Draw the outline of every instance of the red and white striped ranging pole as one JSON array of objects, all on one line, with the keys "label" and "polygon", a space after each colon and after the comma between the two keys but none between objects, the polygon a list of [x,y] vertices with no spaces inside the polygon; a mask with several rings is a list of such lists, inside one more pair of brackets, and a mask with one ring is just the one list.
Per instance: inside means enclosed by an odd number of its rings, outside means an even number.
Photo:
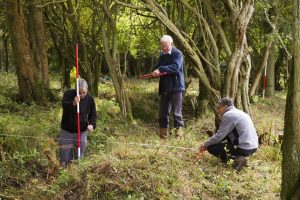
[{"label": "red and white striped ranging pole", "polygon": [[265,64],[264,76],[263,89],[263,98],[265,98],[265,94],[267,79],[267,64]]},{"label": "red and white striped ranging pole", "polygon": [[[78,136],[78,160],[80,157],[80,112],[79,101],[77,104],[77,120]],[[79,78],[78,61],[78,44],[76,44],[76,88],[77,96],[81,95],[79,93]]]}]

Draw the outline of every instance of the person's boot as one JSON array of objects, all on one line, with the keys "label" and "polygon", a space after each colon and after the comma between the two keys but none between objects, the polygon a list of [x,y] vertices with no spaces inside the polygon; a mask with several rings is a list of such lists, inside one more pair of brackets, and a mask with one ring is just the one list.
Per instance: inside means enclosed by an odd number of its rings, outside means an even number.
[{"label": "person's boot", "polygon": [[176,127],[175,134],[175,138],[180,139],[182,138],[183,134],[183,128],[181,127],[177,128]]},{"label": "person's boot", "polygon": [[168,136],[168,128],[160,128],[160,138],[166,140]]},{"label": "person's boot", "polygon": [[233,168],[239,172],[243,167],[247,165],[247,159],[243,156],[238,156],[234,159]]}]

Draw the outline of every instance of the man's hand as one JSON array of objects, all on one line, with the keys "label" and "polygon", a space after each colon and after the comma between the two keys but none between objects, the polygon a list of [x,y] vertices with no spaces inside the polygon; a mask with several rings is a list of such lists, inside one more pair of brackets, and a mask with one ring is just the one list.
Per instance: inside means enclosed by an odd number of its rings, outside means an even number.
[{"label": "man's hand", "polygon": [[196,161],[200,160],[202,153],[208,149],[202,144],[199,148],[199,151],[196,153],[195,158]]},{"label": "man's hand", "polygon": [[154,75],[158,75],[160,73],[159,69],[157,69],[153,71],[152,74]]},{"label": "man's hand", "polygon": [[202,144],[199,148],[199,153],[201,153],[207,150],[207,148]]},{"label": "man's hand", "polygon": [[80,96],[75,96],[73,102],[73,106],[77,105],[78,102],[80,102]]},{"label": "man's hand", "polygon": [[93,125],[88,125],[87,128],[88,131],[91,132],[93,131]]}]

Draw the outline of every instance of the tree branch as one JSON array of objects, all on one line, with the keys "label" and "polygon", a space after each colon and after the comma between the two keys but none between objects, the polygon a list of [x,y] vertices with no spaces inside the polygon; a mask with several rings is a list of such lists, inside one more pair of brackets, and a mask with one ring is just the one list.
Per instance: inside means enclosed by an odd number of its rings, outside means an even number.
[{"label": "tree branch", "polygon": [[63,3],[67,1],[68,0],[55,0],[57,1],[53,0],[51,1],[45,2],[42,4],[34,3],[28,3],[28,5],[32,5],[32,4],[36,7],[38,8],[42,8],[47,6],[51,4],[59,3]]},{"label": "tree branch", "polygon": [[224,31],[220,24],[217,20],[214,12],[210,4],[210,1],[208,0],[204,0],[203,2],[210,18],[215,26],[218,30],[219,33],[221,37],[221,40],[228,55],[230,56],[232,53],[228,42]]},{"label": "tree branch", "polygon": [[218,71],[218,69],[204,57],[193,40],[191,40],[193,39],[189,37],[188,34],[183,31],[180,32],[184,35],[182,36],[186,37],[192,44],[192,45],[197,53],[206,63],[212,67],[214,71]]},{"label": "tree branch", "polygon": [[288,51],[286,46],[283,41],[279,33],[279,32],[274,24],[275,23],[272,23],[266,10],[265,8],[264,11],[267,21],[272,28],[274,32],[281,44],[288,56],[288,59],[292,58],[292,56],[289,51]]},{"label": "tree branch", "polygon": [[136,6],[132,4],[128,4],[120,1],[118,0],[113,0],[115,3],[123,6],[126,7],[138,10],[147,11],[148,11],[148,9],[143,7]]},{"label": "tree branch", "polygon": [[232,1],[233,0],[223,0],[223,1],[225,5],[228,9],[230,13],[235,13],[234,5]]},{"label": "tree branch", "polygon": [[17,197],[7,196],[3,194],[0,193],[0,200],[2,198],[7,199],[11,199],[12,200],[17,199]]},{"label": "tree branch", "polygon": [[[156,16],[141,14],[143,13],[138,12],[138,11],[137,9],[136,14],[141,16],[146,17],[157,19],[157,17]],[[147,11],[148,11],[148,10],[147,9]]]},{"label": "tree branch", "polygon": [[[208,35],[210,39],[213,46],[213,48],[215,55],[217,55],[218,49],[215,40],[211,31],[210,27],[207,22],[204,18],[200,13],[198,9],[197,2],[196,5],[196,9],[189,4],[186,0],[180,0],[181,3],[191,11],[194,15],[198,17],[199,23],[201,27],[201,21],[203,24],[204,29],[205,27],[206,32]],[[206,44],[206,39],[204,39],[205,46],[209,49],[207,42]],[[215,57],[211,55],[210,51],[209,54],[212,58],[213,59],[215,59]],[[202,30],[203,38],[204,36],[203,29],[200,30]],[[191,39],[190,40],[191,42]],[[206,59],[205,60],[206,62]]]}]

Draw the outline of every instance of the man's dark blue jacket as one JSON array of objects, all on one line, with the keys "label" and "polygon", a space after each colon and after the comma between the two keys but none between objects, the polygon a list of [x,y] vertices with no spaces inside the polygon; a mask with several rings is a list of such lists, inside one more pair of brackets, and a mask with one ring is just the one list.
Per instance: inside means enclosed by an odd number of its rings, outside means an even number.
[{"label": "man's dark blue jacket", "polygon": [[183,70],[183,56],[181,51],[174,47],[172,47],[171,54],[167,53],[168,54],[161,53],[156,66],[156,70],[157,68],[161,72],[171,73],[165,76],[160,76],[159,87],[159,94],[161,94],[165,92],[175,92],[184,91],[185,89],[184,77]]}]

